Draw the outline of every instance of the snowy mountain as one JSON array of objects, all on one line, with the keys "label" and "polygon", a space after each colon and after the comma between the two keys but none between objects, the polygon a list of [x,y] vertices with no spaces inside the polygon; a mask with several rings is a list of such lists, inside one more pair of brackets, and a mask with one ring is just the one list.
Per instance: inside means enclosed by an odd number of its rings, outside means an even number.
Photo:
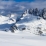
[{"label": "snowy mountain", "polygon": [[[38,34],[46,33],[46,27],[45,29],[46,25],[46,12],[45,8],[41,10],[38,10],[37,8],[35,9],[27,9],[22,15],[19,19],[17,18],[19,20],[16,20],[16,23],[11,27],[13,32],[17,30],[24,31],[25,31],[28,32],[26,31],[33,33],[34,34]],[[39,32],[40,32],[41,33],[39,33]]]},{"label": "snowy mountain", "polygon": [[[20,16],[20,14],[12,13],[6,15],[5,13],[5,15],[1,14],[0,15],[0,46],[46,46],[46,9],[44,8],[45,9],[40,9],[34,8],[36,9],[28,9],[24,11]],[[2,13],[3,13],[3,12],[2,11]],[[12,32],[12,33],[11,34],[11,32]]]},{"label": "snowy mountain", "polygon": [[[46,25],[46,8],[42,9],[38,9],[37,8],[33,9],[28,9],[23,12],[23,14],[19,15],[15,13],[12,13],[5,16],[1,15],[0,16],[0,30],[7,31],[15,32],[18,31],[16,30],[29,32],[35,34],[39,34],[46,33],[46,27],[45,29]],[[40,32],[41,33],[39,33],[39,32]]]}]

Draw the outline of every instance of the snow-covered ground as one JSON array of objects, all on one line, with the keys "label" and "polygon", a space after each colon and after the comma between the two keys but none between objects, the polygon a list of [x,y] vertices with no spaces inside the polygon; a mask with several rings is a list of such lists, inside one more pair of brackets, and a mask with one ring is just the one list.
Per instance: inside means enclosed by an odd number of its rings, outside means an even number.
[{"label": "snow-covered ground", "polygon": [[17,33],[6,32],[0,31],[0,46],[46,46],[46,36],[42,36],[36,35],[26,32],[22,31],[24,32],[18,31],[15,32]]}]

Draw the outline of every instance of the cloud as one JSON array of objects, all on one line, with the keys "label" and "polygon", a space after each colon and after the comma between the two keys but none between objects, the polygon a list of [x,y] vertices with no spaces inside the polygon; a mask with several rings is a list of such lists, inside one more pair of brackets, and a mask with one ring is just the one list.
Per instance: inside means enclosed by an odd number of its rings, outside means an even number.
[{"label": "cloud", "polygon": [[5,12],[6,10],[5,14],[6,12],[9,13],[9,11],[13,13],[13,12],[18,13],[18,12],[22,14],[21,12],[25,11],[26,9],[33,8],[40,8],[38,9],[46,8],[46,1],[40,1],[28,2],[20,2],[8,1],[0,1],[0,9],[4,9]]},{"label": "cloud", "polygon": [[44,1],[39,2],[35,1],[36,2],[18,2],[10,1],[6,2],[4,1],[0,1],[0,9],[12,9],[10,10],[14,9],[17,10],[15,9],[20,10],[31,8],[37,8],[35,7],[40,8],[46,8],[46,1],[42,2]]},{"label": "cloud", "polygon": [[36,1],[46,1],[46,0],[33,0]]},{"label": "cloud", "polygon": [[16,1],[14,0],[0,0],[1,1]]},{"label": "cloud", "polygon": [[32,8],[41,8],[39,9],[43,8],[46,8],[46,1],[43,2],[43,1],[39,2],[31,2],[30,5]]}]

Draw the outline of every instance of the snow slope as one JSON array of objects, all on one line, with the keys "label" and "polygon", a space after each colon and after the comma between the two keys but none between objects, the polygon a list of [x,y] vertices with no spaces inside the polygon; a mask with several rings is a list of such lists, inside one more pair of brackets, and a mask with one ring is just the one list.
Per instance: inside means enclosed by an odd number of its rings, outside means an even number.
[{"label": "snow slope", "polygon": [[[22,17],[20,21],[16,23],[16,24],[19,30],[20,28],[20,31],[22,26],[23,27],[27,29],[24,31],[26,31],[37,34],[38,32],[37,31],[37,27],[40,27],[42,32],[45,33],[46,33],[46,19],[45,21],[42,17],[36,16],[29,14],[24,14],[26,15]],[[26,27],[24,27],[24,26],[25,26]],[[20,27],[20,26],[21,26],[21,27]]]},{"label": "snow slope", "polygon": [[[14,24],[16,22],[16,18],[12,18],[16,16],[13,14],[11,16],[9,15],[7,16],[0,15],[0,30],[5,30],[5,29],[9,29],[12,24]],[[10,17],[9,16],[10,16]]]},{"label": "snow slope", "polygon": [[17,31],[16,32],[16,33],[4,32],[0,31],[0,46],[46,46],[46,36],[41,36],[32,34],[27,32]]}]

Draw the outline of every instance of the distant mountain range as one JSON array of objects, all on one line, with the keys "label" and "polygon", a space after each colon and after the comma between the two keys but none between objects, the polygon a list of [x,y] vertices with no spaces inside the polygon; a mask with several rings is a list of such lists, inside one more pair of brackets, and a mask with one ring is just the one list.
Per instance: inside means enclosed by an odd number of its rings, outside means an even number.
[{"label": "distant mountain range", "polygon": [[[3,12],[0,12],[0,30],[9,31],[10,29],[11,32],[15,32],[16,30],[23,31],[24,30],[30,32],[38,34],[39,31],[44,32],[43,30],[45,29],[45,32],[46,30],[45,26],[46,28],[46,8],[40,9],[37,8],[33,9],[30,8],[30,9],[25,10],[23,13],[19,14],[17,14],[14,10],[14,14],[13,11],[11,9],[12,12],[10,13],[9,11],[11,10],[0,10],[1,11]],[[18,12],[19,12],[19,11],[18,10]],[[36,32],[37,32],[38,33],[36,33]]]}]

